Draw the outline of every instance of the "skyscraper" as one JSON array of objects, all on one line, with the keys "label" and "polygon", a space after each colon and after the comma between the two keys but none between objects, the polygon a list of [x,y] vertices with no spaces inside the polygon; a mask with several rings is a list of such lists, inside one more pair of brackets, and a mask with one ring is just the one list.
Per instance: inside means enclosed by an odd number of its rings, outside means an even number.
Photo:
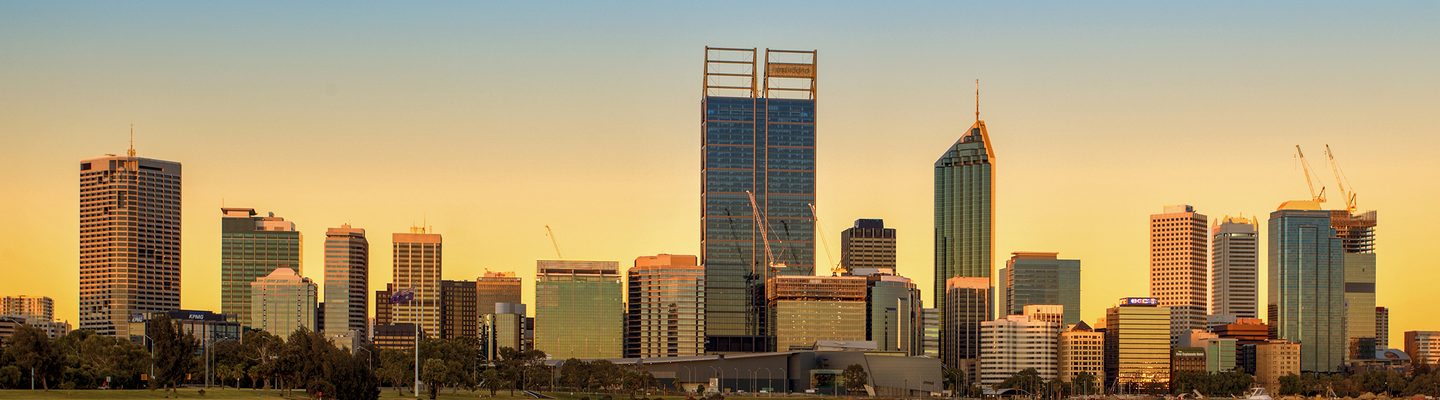
[{"label": "skyscraper", "polygon": [[293,223],[271,213],[263,217],[258,216],[253,208],[222,208],[221,269],[221,313],[238,315],[242,327],[255,327],[252,317],[250,283],[273,272],[277,268],[290,268],[299,276],[302,272],[301,234]]},{"label": "skyscraper", "polygon": [[1238,318],[1256,318],[1258,314],[1258,224],[1255,218],[1235,217],[1227,216],[1220,220],[1211,228],[1212,243],[1211,292],[1210,314]]},{"label": "skyscraper", "polygon": [[889,274],[895,274],[896,260],[896,230],[892,228],[886,228],[883,219],[857,219],[852,227],[841,231],[841,250],[842,264],[846,269],[867,268],[887,270]]},{"label": "skyscraper", "polygon": [[[368,274],[369,248],[364,229],[354,228],[344,223],[341,227],[328,229],[326,233],[325,250],[325,312],[328,316],[323,329],[326,334],[333,339],[352,338],[368,338],[367,314],[368,310]],[[337,343],[350,343],[346,340],[336,340]]]},{"label": "skyscraper", "polygon": [[129,318],[134,314],[175,310],[180,308],[181,269],[181,165],[176,162],[136,157],[133,143],[126,156],[110,156],[81,160],[79,167],[79,329],[93,330],[96,334],[129,338]]},{"label": "skyscraper", "polygon": [[439,234],[431,233],[427,227],[411,227],[409,233],[396,233],[392,234],[393,250],[393,275],[394,291],[402,291],[409,290],[414,292],[413,300],[402,304],[391,304],[391,324],[418,324],[423,332],[430,337],[441,337],[441,289],[443,237]]},{"label": "skyscraper", "polygon": [[[948,305],[949,279],[956,277],[974,277],[985,278],[988,295],[994,255],[993,233],[994,219],[994,170],[995,154],[990,142],[985,122],[980,118],[978,84],[977,80],[975,123],[938,158],[934,165],[934,242],[934,263],[935,305]],[[948,338],[952,333],[951,328],[958,326],[944,320],[951,317],[951,313],[947,312],[942,315],[941,341],[947,344],[942,347],[942,359],[951,362],[979,357],[970,352],[970,344],[955,347],[950,344],[960,344]],[[966,321],[959,326],[969,327],[974,322],[975,336],[960,341],[978,346],[978,321]],[[953,349],[965,353],[957,356],[943,353]],[[989,320],[994,311],[987,309],[983,320]],[[973,286],[973,281],[967,281],[966,286]],[[959,366],[950,364],[953,369]]]},{"label": "skyscraper", "polygon": [[704,268],[699,266],[697,256],[660,254],[662,255],[637,257],[627,274],[626,333],[625,343],[626,357],[670,357],[698,355],[704,353],[705,325]]},{"label": "skyscraper", "polygon": [[1158,305],[1157,298],[1122,298],[1118,305],[1107,310],[1105,333],[1105,371],[1106,387],[1121,390],[1127,393],[1169,391],[1171,365],[1170,339],[1171,325],[1170,309]]},{"label": "skyscraper", "polygon": [[623,324],[622,285],[616,261],[538,260],[537,265],[536,285],[535,346],[555,359],[577,358],[582,359],[619,358],[623,356]]},{"label": "skyscraper", "polygon": [[865,341],[866,299],[867,284],[865,277],[847,276],[780,276],[767,281],[767,295],[769,316],[775,330],[776,351],[787,351],[796,346],[813,346],[817,340],[851,341]]},{"label": "skyscraper", "polygon": [[1165,206],[1163,213],[1150,215],[1150,294],[1158,301],[1160,306],[1170,308],[1172,325],[1171,344],[1175,346],[1181,335],[1193,329],[1205,328],[1208,303],[1207,260],[1208,229],[1207,216],[1197,213],[1191,205]]},{"label": "skyscraper", "polygon": [[1268,298],[1267,313],[1273,338],[1299,343],[1302,372],[1337,372],[1344,362],[1347,347],[1344,296],[1345,269],[1343,243],[1336,235],[1329,211],[1319,210],[1318,203],[1311,201],[1289,201],[1269,216],[1268,241]]},{"label": "skyscraper", "polygon": [[[707,350],[717,352],[766,351],[773,347],[770,328],[765,326],[764,283],[774,275],[814,275],[814,218],[810,206],[816,203],[815,169],[816,119],[815,79],[817,51],[766,50],[762,75],[756,49],[705,48],[705,63],[701,123],[701,245],[700,264],[706,268],[706,322]],[[762,233],[753,217],[758,215],[771,230]],[[774,259],[768,257],[763,239],[768,236]],[[753,211],[748,193],[752,193],[759,209]]]},{"label": "skyscraper", "polygon": [[1375,307],[1376,317],[1377,347],[1382,348],[1389,348],[1388,344],[1389,342],[1389,311],[1387,307]]},{"label": "skyscraper", "polygon": [[1023,313],[1027,305],[1060,305],[1064,307],[1064,324],[1072,324],[1080,321],[1080,281],[1081,265],[1080,260],[1058,259],[1058,253],[1024,252],[1015,252],[999,272],[996,290],[1000,292],[997,300],[1000,304],[1002,313],[1009,315],[1018,315]]},{"label": "skyscraper", "polygon": [[520,278],[516,276],[514,272],[494,272],[487,270],[475,280],[477,295],[476,294],[477,308],[482,316],[495,310],[495,303],[503,303],[520,304],[522,300],[522,283]]},{"label": "skyscraper", "polygon": [[1347,210],[1331,210],[1331,222],[1342,244],[1344,272],[1344,295],[1346,314],[1347,359],[1373,359],[1378,342],[1375,310],[1376,306],[1376,272],[1375,229],[1377,225],[1377,211],[1369,211],[1362,214],[1353,214]]},{"label": "skyscraper", "polygon": [[1010,315],[1003,318],[981,323],[980,384],[997,387],[1004,381],[1021,371],[1033,368],[1038,372],[1041,379],[1048,381],[1056,379],[1057,375],[1058,356],[1057,347],[1058,324],[1048,321],[1036,320],[1024,315]]},{"label": "skyscraper", "polygon": [[478,337],[478,332],[480,314],[478,309],[476,285],[475,281],[453,280],[441,280],[441,338],[451,339],[465,337]]},{"label": "skyscraper", "polygon": [[849,273],[853,275],[863,273],[868,285],[866,327],[866,339],[876,343],[878,349],[884,351],[901,351],[911,355],[920,355],[924,351],[922,345],[922,301],[918,287],[908,278],[884,272],[894,268],[868,268],[851,268]]},{"label": "skyscraper", "polygon": [[278,336],[283,340],[302,327],[311,330],[316,328],[317,285],[309,279],[297,275],[293,269],[279,266],[269,274],[250,283],[251,300],[248,304],[252,315],[247,319],[253,322],[252,327],[269,332]]},{"label": "skyscraper", "polygon": [[986,321],[992,311],[990,281],[988,277],[953,277],[946,280],[946,292],[942,318],[941,357],[947,367],[961,371],[966,377],[965,382],[974,382],[978,377],[978,366],[980,356],[981,322]]}]

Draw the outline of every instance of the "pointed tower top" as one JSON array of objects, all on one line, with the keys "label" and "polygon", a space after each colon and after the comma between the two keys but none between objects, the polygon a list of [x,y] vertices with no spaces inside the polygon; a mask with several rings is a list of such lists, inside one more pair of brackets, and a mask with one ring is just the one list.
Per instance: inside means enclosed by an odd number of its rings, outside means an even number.
[{"label": "pointed tower top", "polygon": [[980,86],[979,79],[975,79],[975,108],[976,106],[975,112],[976,120],[979,121],[980,119]]},{"label": "pointed tower top", "polygon": [[136,157],[136,152],[134,146],[134,127],[133,122],[130,126],[130,133],[129,148],[126,154],[130,157]]}]

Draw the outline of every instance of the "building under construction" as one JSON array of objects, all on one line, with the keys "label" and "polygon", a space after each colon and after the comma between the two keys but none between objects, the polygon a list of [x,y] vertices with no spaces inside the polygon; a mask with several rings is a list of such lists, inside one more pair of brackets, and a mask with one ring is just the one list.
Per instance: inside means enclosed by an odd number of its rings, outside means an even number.
[{"label": "building under construction", "polygon": [[777,276],[766,282],[767,306],[771,323],[774,328],[776,348],[781,351],[814,346],[817,341],[866,341],[867,296],[868,278],[861,276]]},{"label": "building under construction", "polygon": [[814,223],[809,206],[815,202],[816,84],[817,52],[706,47],[702,89],[701,242],[700,264],[705,267],[706,325],[706,351],[712,353],[773,351],[775,347],[773,327],[767,325],[765,282],[769,277],[783,275],[814,276]]}]

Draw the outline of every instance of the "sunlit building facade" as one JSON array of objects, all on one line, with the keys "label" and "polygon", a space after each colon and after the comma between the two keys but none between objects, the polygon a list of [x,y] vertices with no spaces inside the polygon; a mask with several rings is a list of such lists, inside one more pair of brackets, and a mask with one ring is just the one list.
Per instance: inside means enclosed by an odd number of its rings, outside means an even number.
[{"label": "sunlit building facade", "polygon": [[866,278],[853,276],[779,276],[769,280],[766,291],[771,323],[775,330],[777,351],[787,351],[793,348],[814,346],[816,341],[866,341],[866,301],[867,283]]},{"label": "sunlit building facade", "polygon": [[1412,363],[1419,364],[1423,364],[1432,367],[1440,366],[1440,331],[1406,331],[1404,334],[1404,351],[1410,356]]},{"label": "sunlit building facade", "polygon": [[222,208],[221,263],[221,313],[238,315],[242,326],[259,328],[258,322],[253,321],[251,283],[270,274],[277,268],[291,269],[296,275],[302,274],[302,237],[295,224],[271,213],[266,216],[258,216],[253,208]]},{"label": "sunlit building facade", "polygon": [[1034,368],[1038,373],[1040,378],[1048,382],[1057,378],[1058,352],[1058,324],[1048,321],[1036,320],[1024,315],[1010,315],[1003,318],[981,323],[980,370],[980,384],[996,389],[1005,380],[1024,370]]},{"label": "sunlit building facade", "polygon": [[0,299],[0,315],[23,317],[31,321],[50,321],[54,319],[54,302],[50,297],[44,296],[37,297],[33,296],[20,295],[18,296],[5,296]]},{"label": "sunlit building facade", "polygon": [[1256,218],[1234,217],[1228,216],[1217,221],[1211,228],[1212,247],[1211,252],[1211,293],[1210,314],[1240,318],[1258,318],[1258,273],[1259,236]]},{"label": "sunlit building facade", "polygon": [[392,296],[398,291],[413,291],[413,297],[407,303],[390,303],[391,324],[418,324],[421,330],[429,337],[441,337],[441,281],[443,265],[443,237],[439,234],[433,233],[426,227],[411,227],[408,233],[393,233],[392,238],[393,251]]},{"label": "sunlit building facade", "polygon": [[641,358],[689,356],[704,353],[705,330],[705,294],[704,289],[705,269],[699,265],[697,256],[660,254],[662,255],[638,257],[627,273],[626,333],[625,342],[626,357]]},{"label": "sunlit building facade", "polygon": [[[949,294],[948,281],[953,277],[985,278],[987,289],[990,284],[994,254],[993,234],[994,218],[994,170],[995,154],[990,142],[985,122],[980,117],[977,103],[976,122],[934,162],[934,265],[935,305],[951,304],[946,298]],[[969,332],[956,332],[950,329],[958,326],[945,322],[942,331],[942,341],[949,343],[972,343],[978,345],[978,321],[966,321],[958,327],[975,326],[977,336],[969,337]],[[970,351],[973,346],[952,347],[947,345],[942,352],[943,359],[952,362],[979,356]],[[948,339],[952,335],[967,335],[958,342]],[[982,320],[989,320],[994,311],[987,309]],[[963,353],[958,355],[943,354],[952,349]],[[941,319],[948,319],[953,315],[947,312]]]},{"label": "sunlit building facade", "polygon": [[1171,368],[1170,336],[1171,328],[1170,309],[1158,305],[1158,300],[1153,298],[1122,298],[1118,305],[1107,310],[1105,324],[1105,368],[1106,388],[1127,393],[1155,392],[1168,392]]},{"label": "sunlit building facade", "polygon": [[535,347],[555,359],[577,358],[582,359],[618,358],[623,357],[623,288],[616,261],[538,260],[537,265],[536,284]]},{"label": "sunlit building facade", "polygon": [[1346,210],[1331,210],[1332,225],[1342,243],[1344,271],[1344,294],[1346,313],[1347,360],[1372,359],[1379,344],[1375,313],[1376,303],[1376,269],[1375,232],[1378,223],[1376,210],[1354,215]]},{"label": "sunlit building facade", "polygon": [[1255,383],[1266,388],[1267,393],[1280,393],[1280,378],[1292,375],[1299,375],[1302,371],[1302,359],[1303,349],[1300,344],[1284,340],[1273,340],[1255,345],[1256,360]]},{"label": "sunlit building facade", "polygon": [[311,279],[298,276],[292,268],[279,267],[266,276],[257,279],[251,283],[250,320],[253,328],[266,331],[285,339],[302,327],[310,331],[316,330],[317,286]]},{"label": "sunlit building facade", "polygon": [[884,351],[899,351],[911,355],[920,355],[923,351],[920,326],[922,309],[922,301],[918,287],[908,278],[885,272],[894,269],[868,267],[866,268],[851,268],[850,273],[865,277],[868,283],[866,329],[866,339],[876,343],[877,349]]},{"label": "sunlit building facade", "polygon": [[[765,50],[763,67],[755,49],[706,48],[705,79],[701,109],[701,243],[700,264],[705,267],[707,351],[716,352],[753,352],[774,350],[772,328],[765,325],[765,281],[778,275],[814,275],[814,217],[811,207],[816,204],[815,155],[816,136],[815,51]],[[758,215],[771,229],[762,231],[754,216]],[[768,238],[773,250],[767,254],[762,235]],[[751,193],[759,209],[751,208]]]},{"label": "sunlit building facade", "polygon": [[125,156],[109,156],[82,160],[79,164],[79,227],[78,237],[79,275],[79,329],[90,330],[102,335],[124,338],[130,337],[128,321],[133,314],[169,311],[180,308],[181,276],[181,164],[176,162],[136,157],[133,145]]},{"label": "sunlit building facade", "polygon": [[1077,393],[1084,389],[1089,389],[1080,393],[1096,393],[1104,381],[1104,371],[1105,337],[1103,332],[1097,332],[1084,322],[1080,321],[1072,325],[1058,336],[1057,352],[1058,362],[1058,377],[1062,382],[1071,383],[1078,383],[1076,378],[1087,373],[1091,378],[1090,382],[1091,388],[1077,388]]},{"label": "sunlit building facade", "polygon": [[354,338],[368,338],[368,308],[369,245],[364,229],[354,228],[347,223],[339,227],[327,229],[325,245],[325,275],[324,306],[327,317],[322,328],[326,335],[339,343],[352,343]]},{"label": "sunlit building facade", "polygon": [[495,304],[500,303],[520,304],[522,300],[522,280],[513,272],[493,272],[487,270],[475,280],[477,308],[481,316],[494,310]]},{"label": "sunlit building facade", "polygon": [[1197,212],[1191,205],[1173,205],[1164,207],[1163,213],[1150,215],[1150,294],[1158,301],[1160,306],[1170,308],[1172,320],[1171,345],[1177,345],[1180,336],[1192,329],[1205,328],[1208,305],[1208,221],[1206,216]]},{"label": "sunlit building facade", "polygon": [[892,228],[886,228],[883,219],[857,219],[853,226],[842,231],[841,236],[841,263],[846,269],[870,268],[887,271],[891,274],[895,274],[896,262],[896,230]]},{"label": "sunlit building facade", "polygon": [[1280,209],[1270,214],[1268,236],[1269,265],[1268,316],[1272,338],[1288,340],[1301,346],[1301,371],[1324,373],[1338,371],[1344,363],[1347,350],[1344,289],[1345,275],[1343,243],[1336,235],[1329,211],[1319,210],[1312,201],[1286,202]]},{"label": "sunlit building facade", "polygon": [[946,292],[942,320],[942,345],[941,358],[947,367],[961,371],[967,378],[966,382],[973,382],[978,379],[981,335],[981,323],[987,320],[992,311],[990,279],[986,277],[953,277],[946,280]]}]

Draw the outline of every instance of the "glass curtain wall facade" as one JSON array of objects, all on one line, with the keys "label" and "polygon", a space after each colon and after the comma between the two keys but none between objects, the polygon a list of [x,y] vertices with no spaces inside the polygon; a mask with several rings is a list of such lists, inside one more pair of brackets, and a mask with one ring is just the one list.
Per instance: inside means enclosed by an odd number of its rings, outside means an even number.
[{"label": "glass curtain wall facade", "polygon": [[[325,312],[328,316],[322,330],[332,338],[350,337],[355,338],[368,338],[368,332],[368,243],[364,229],[353,228],[347,223],[340,227],[328,229],[326,233],[325,252],[325,287],[324,302]],[[336,343],[347,343],[343,339]]]},{"label": "glass curtain wall facade", "polygon": [[1117,393],[1168,393],[1171,367],[1171,347],[1170,343],[1171,323],[1170,309],[1158,306],[1158,300],[1151,298],[1123,298],[1118,306],[1107,309],[1105,335],[1105,369],[1106,387]]},{"label": "glass curtain wall facade", "polygon": [[992,310],[990,280],[985,277],[954,277],[946,280],[946,293],[942,319],[941,354],[945,366],[961,371],[966,382],[973,384],[978,378],[978,366],[980,355],[981,323],[988,320]]},{"label": "glass curtain wall facade", "polygon": [[1267,314],[1272,338],[1299,343],[1301,347],[1301,370],[1307,372],[1336,372],[1343,365],[1346,352],[1345,293],[1344,289],[1345,273],[1343,245],[1332,226],[1331,213],[1314,207],[1283,207],[1271,213],[1268,226],[1269,250],[1268,265],[1269,273]]},{"label": "glass curtain wall facade", "polygon": [[1008,315],[1021,315],[1027,305],[1063,305],[1063,324],[1072,324],[1080,321],[1080,277],[1081,265],[1080,260],[1057,259],[1058,253],[1015,252],[998,274],[997,288],[1002,312]]},{"label": "glass curtain wall facade", "polygon": [[623,357],[623,324],[622,285],[616,261],[539,260],[537,264],[535,348],[544,351],[553,359],[577,358],[582,359],[618,358]]},{"label": "glass curtain wall facade", "polygon": [[113,156],[82,160],[79,165],[79,230],[78,234],[79,276],[79,328],[114,337],[125,338],[130,336],[129,318],[135,314],[169,311],[180,308],[181,273],[181,163],[136,157],[133,146],[125,157]]},{"label": "glass curtain wall facade", "polygon": [[[815,203],[816,102],[814,96],[814,52],[807,63],[782,63],[771,60],[772,54],[788,52],[766,50],[766,75],[760,75],[755,49],[706,49],[706,83],[702,105],[701,263],[705,268],[707,352],[751,352],[773,350],[773,327],[766,326],[764,284],[769,277],[780,275],[813,275],[815,230],[810,205]],[[809,98],[768,97],[772,80],[809,79]],[[770,232],[761,232],[753,218],[757,214],[767,222]],[[768,237],[775,259],[767,259],[762,234]],[[753,194],[760,210],[752,210],[748,192]],[[765,80],[765,91],[758,90],[757,78]],[[734,85],[716,85],[723,79],[735,80]]]},{"label": "glass curtain wall facade", "polygon": [[[976,122],[934,163],[934,242],[934,266],[935,304],[944,305],[951,304],[946,300],[948,279],[956,277],[982,277],[989,281],[992,271],[994,253],[993,238],[994,212],[994,151],[990,143],[985,122],[979,118],[977,105]],[[951,323],[942,323],[941,341],[950,343]],[[950,361],[969,358],[970,354],[958,357],[945,354],[952,346],[942,347],[942,358]],[[987,310],[984,320],[990,320],[994,311]],[[949,318],[951,314],[947,313],[941,318]]]},{"label": "glass curtain wall facade", "polygon": [[658,255],[638,257],[627,275],[627,291],[626,357],[639,358],[687,356],[702,354],[704,350],[705,314],[704,269],[697,264],[697,256],[679,255]]},{"label": "glass curtain wall facade", "polygon": [[292,269],[281,267],[275,269],[272,273],[258,279],[251,283],[251,319],[254,328],[269,332],[285,340],[298,329],[303,328],[314,331],[316,327],[317,293],[317,285],[308,278],[300,277]]},{"label": "glass curtain wall facade", "polygon": [[277,268],[291,269],[296,275],[302,275],[302,238],[294,223],[272,214],[260,218],[252,208],[222,208],[221,273],[221,313],[238,315],[242,327],[259,327],[252,319],[252,306],[251,283],[270,274]]},{"label": "glass curtain wall facade", "polygon": [[1344,285],[1346,310],[1347,359],[1373,359],[1376,349],[1379,345],[1375,311],[1376,303],[1376,272],[1375,229],[1378,223],[1376,210],[1354,215],[1346,210],[1333,210],[1331,216],[1333,225],[1342,242],[1344,252],[1343,257],[1345,281]]}]

